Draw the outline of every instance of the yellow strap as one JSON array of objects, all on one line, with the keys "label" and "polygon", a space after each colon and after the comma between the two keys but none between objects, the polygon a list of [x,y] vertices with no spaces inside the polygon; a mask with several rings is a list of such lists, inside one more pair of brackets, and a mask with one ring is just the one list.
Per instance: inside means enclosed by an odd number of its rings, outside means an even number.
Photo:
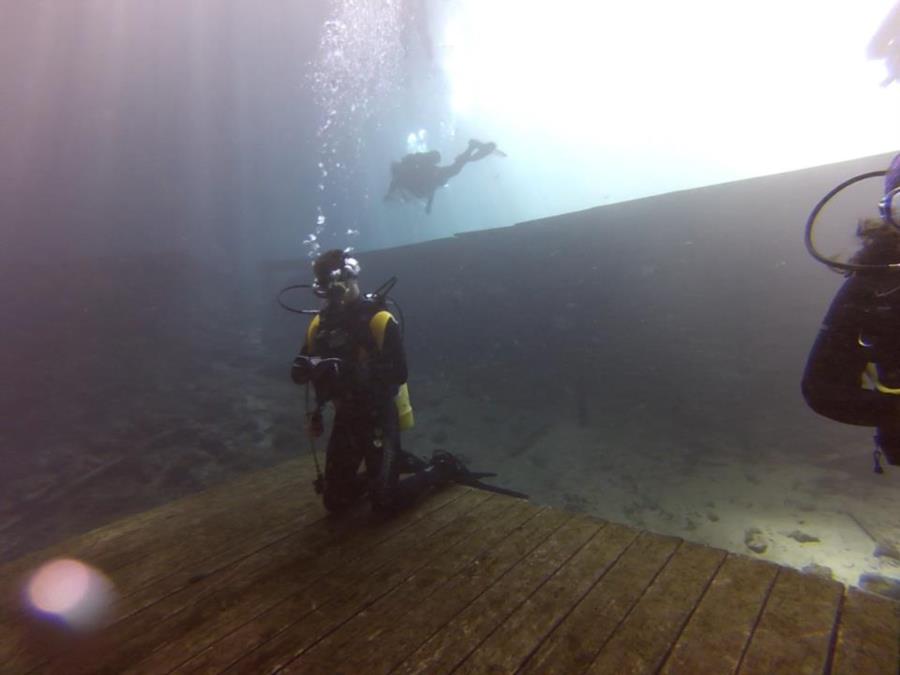
[{"label": "yellow strap", "polygon": [[314,345],[313,344],[319,325],[320,321],[319,315],[315,315],[308,326],[306,340],[307,353],[312,354]]},{"label": "yellow strap", "polygon": [[400,386],[399,391],[395,399],[395,404],[397,409],[399,421],[399,427],[401,431],[406,431],[414,427],[414,413],[410,402],[407,382]]},{"label": "yellow strap", "polygon": [[[378,349],[381,350],[383,346],[387,322],[395,319],[388,311],[383,310],[376,313],[369,322],[370,330],[376,342]],[[314,346],[314,341],[320,322],[320,316],[316,314],[311,321],[307,329],[306,344],[308,352],[312,353]],[[360,357],[365,358],[365,353],[363,349]]]},{"label": "yellow strap", "polygon": [[[395,403],[398,411],[400,431],[405,431],[414,427],[414,415],[409,398],[408,386],[405,382],[400,388],[398,394],[395,398]],[[386,328],[388,321],[395,320],[389,311],[383,310],[376,313],[370,321],[369,327],[379,351],[383,348]],[[320,315],[316,315],[309,324],[307,331],[307,339],[306,344],[308,353],[312,353],[314,340],[319,326]],[[368,356],[361,347],[359,357],[362,361]]]},{"label": "yellow strap", "polygon": [[863,380],[862,387],[868,384],[875,388],[879,392],[883,394],[894,395],[900,395],[900,388],[894,388],[888,387],[880,383],[878,376],[876,364],[869,362],[866,366],[863,376]]},{"label": "yellow strap", "polygon": [[386,326],[388,321],[395,320],[391,313],[385,310],[381,310],[374,315],[370,321],[370,330],[375,340],[379,351],[383,348],[383,344],[385,336]]},{"label": "yellow strap", "polygon": [[[399,420],[399,427],[401,431],[406,431],[410,429],[414,426],[414,415],[409,398],[408,385],[404,382],[400,387],[397,395],[395,398],[395,404],[397,408]],[[389,321],[395,320],[391,313],[385,310],[376,313],[369,322],[370,330],[374,338],[379,351],[382,351],[386,328]]]}]

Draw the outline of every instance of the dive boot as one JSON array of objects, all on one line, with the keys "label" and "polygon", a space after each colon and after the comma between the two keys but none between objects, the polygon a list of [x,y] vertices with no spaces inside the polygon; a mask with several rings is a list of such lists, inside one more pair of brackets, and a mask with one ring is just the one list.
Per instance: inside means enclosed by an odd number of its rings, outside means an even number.
[{"label": "dive boot", "polygon": [[443,484],[451,482],[462,482],[461,480],[470,474],[469,470],[461,460],[449,452],[441,450],[436,450],[433,454],[428,470],[431,474],[435,483],[439,484]]},{"label": "dive boot", "polygon": [[398,472],[401,474],[416,473],[424,470],[429,467],[429,463],[423,459],[409,452],[401,450],[396,464]]}]

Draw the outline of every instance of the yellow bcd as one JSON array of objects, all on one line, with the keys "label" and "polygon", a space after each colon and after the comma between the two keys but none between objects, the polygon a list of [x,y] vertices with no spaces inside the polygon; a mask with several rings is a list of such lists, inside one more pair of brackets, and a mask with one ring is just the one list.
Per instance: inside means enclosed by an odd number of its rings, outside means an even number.
[{"label": "yellow bcd", "polygon": [[[400,430],[405,431],[412,428],[415,422],[413,410],[411,405],[407,382],[400,386],[398,393],[395,397],[395,403],[398,413]],[[395,318],[387,311],[382,310],[376,313],[369,322],[370,330],[376,342],[377,348],[382,349],[385,331],[387,322]],[[313,342],[319,326],[319,316],[315,315],[309,326],[307,333],[307,345],[309,349],[313,349]]]}]

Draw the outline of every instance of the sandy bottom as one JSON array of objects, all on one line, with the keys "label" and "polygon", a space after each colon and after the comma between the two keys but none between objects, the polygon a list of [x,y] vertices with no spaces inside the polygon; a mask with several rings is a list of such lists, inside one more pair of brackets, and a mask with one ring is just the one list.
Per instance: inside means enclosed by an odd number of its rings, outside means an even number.
[{"label": "sandy bottom", "polygon": [[[844,584],[860,586],[863,574],[900,580],[900,467],[885,467],[884,475],[873,474],[870,445],[832,443],[814,464],[781,449],[775,458],[765,452],[709,451],[713,438],[701,450],[682,442],[647,442],[615,433],[615,422],[578,425],[543,411],[506,408],[494,401],[461,396],[446,389],[439,394],[426,391],[415,429],[407,435],[407,448],[424,456],[437,446],[463,453],[473,469],[497,471],[495,483],[528,493],[532,502],[572,510],[768,561],[831,576]],[[642,447],[642,452],[622,451],[622,447]],[[654,429],[643,429],[644,437],[654,436]],[[853,439],[867,438],[855,429]],[[691,432],[698,438],[703,429]]]}]

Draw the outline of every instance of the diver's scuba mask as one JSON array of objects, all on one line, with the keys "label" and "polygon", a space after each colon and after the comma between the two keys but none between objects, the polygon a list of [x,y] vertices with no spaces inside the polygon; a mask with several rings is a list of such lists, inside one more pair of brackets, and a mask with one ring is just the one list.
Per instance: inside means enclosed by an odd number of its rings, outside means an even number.
[{"label": "diver's scuba mask", "polygon": [[351,257],[345,257],[341,267],[331,271],[325,279],[315,279],[312,288],[316,296],[332,301],[339,301],[346,296],[359,276],[360,270],[359,262]]}]

